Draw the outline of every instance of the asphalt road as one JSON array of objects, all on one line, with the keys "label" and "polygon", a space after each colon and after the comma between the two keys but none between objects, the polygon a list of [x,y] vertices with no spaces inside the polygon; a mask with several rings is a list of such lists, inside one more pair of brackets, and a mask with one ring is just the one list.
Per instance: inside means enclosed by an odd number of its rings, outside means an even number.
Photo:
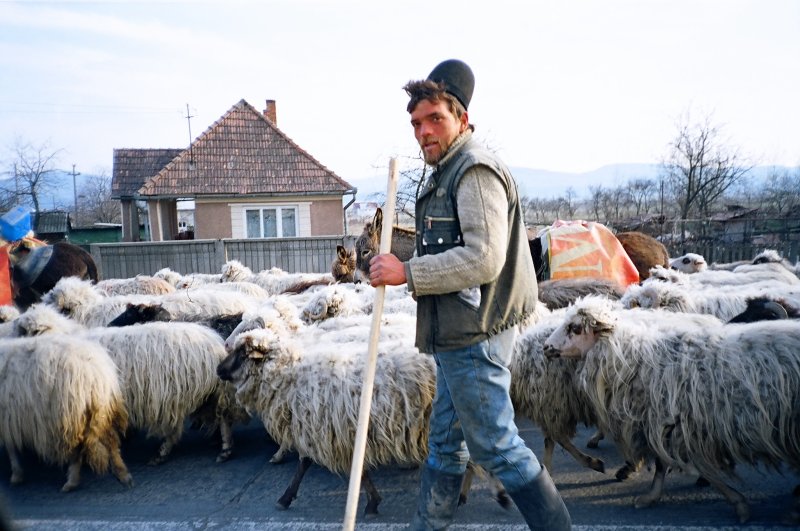
[{"label": "asphalt road", "polygon": [[[277,466],[267,461],[277,448],[258,421],[234,429],[236,444],[234,457],[226,463],[216,464],[217,442],[189,429],[168,462],[155,467],[145,464],[156,451],[159,443],[138,433],[124,442],[123,455],[136,483],[132,489],[126,489],[110,475],[98,477],[85,468],[80,489],[67,494],[59,491],[66,478],[62,468],[41,464],[32,454],[25,454],[26,483],[16,486],[9,486],[10,468],[6,457],[0,458],[0,494],[16,530],[116,530],[161,529],[170,531],[207,530],[341,530],[347,502],[348,480],[313,465],[302,482],[298,496],[288,510],[278,510],[274,504],[288,484],[297,463],[296,454]],[[695,487],[696,477],[674,473],[668,475],[664,497],[655,507],[635,509],[631,500],[648,488],[653,475],[646,470],[626,482],[615,481],[614,473],[622,462],[611,442],[602,441],[599,449],[586,451],[605,460],[607,473],[603,474],[580,467],[564,450],[556,449],[552,475],[572,515],[574,529],[614,530],[788,529],[780,524],[792,501],[792,490],[800,481],[798,475],[738,467],[742,479],[734,484],[750,501],[752,518],[744,527],[739,525],[732,507],[715,489]],[[417,469],[386,467],[374,472],[372,477],[383,498],[378,516],[367,519],[362,515],[366,496],[361,496],[355,529],[380,531],[404,529],[415,508],[418,477]],[[490,497],[486,482],[476,480],[467,504],[459,508],[452,530],[527,530],[516,508],[503,509]],[[524,418],[519,421],[522,435],[540,458],[543,454],[543,442],[539,430]],[[575,440],[580,448],[591,435],[592,429],[582,429]]]}]

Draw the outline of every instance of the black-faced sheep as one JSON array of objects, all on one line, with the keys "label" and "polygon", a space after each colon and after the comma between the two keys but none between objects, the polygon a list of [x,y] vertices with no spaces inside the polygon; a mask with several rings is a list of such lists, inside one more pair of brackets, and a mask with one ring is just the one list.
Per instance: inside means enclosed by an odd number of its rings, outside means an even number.
[{"label": "black-faced sheep", "polygon": [[547,355],[585,358],[581,379],[585,391],[592,397],[601,427],[621,442],[621,448],[633,446],[656,459],[656,474],[651,492],[636,499],[637,507],[652,504],[661,497],[666,468],[698,472],[732,502],[741,523],[749,519],[749,508],[743,496],[726,483],[737,465],[764,465],[778,469],[783,464],[800,472],[800,418],[797,413],[800,398],[800,322],[788,320],[726,325],[718,320],[699,321],[700,315],[669,317],[667,312],[652,317],[652,311],[614,310],[607,300],[585,299],[569,310],[565,321],[544,344]]},{"label": "black-faced sheep", "polygon": [[31,449],[45,462],[68,466],[67,480],[61,491],[71,491],[79,485],[81,468],[85,462],[96,474],[105,473],[109,467],[122,484],[132,486],[132,478],[120,455],[120,437],[128,427],[128,416],[115,365],[104,348],[95,342],[75,337],[59,336],[43,338],[17,338],[0,340],[0,418],[0,441],[6,447],[11,463],[11,484],[23,482],[24,473],[17,452],[25,447]]}]

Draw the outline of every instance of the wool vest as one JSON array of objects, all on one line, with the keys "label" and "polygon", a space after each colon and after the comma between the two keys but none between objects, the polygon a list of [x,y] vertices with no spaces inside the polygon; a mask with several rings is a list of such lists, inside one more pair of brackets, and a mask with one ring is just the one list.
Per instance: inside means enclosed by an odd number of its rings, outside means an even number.
[{"label": "wool vest", "polygon": [[471,137],[459,148],[457,152],[431,175],[430,185],[419,197],[416,204],[416,250],[418,256],[437,254],[464,244],[459,222],[456,191],[461,178],[470,167],[480,165],[490,169],[502,182],[508,197],[507,221],[509,230],[505,261],[499,276],[489,283],[452,293],[417,296],[417,311],[416,346],[420,351],[430,353],[458,349],[480,342],[520,322],[534,311],[537,300],[536,276],[530,253],[516,184],[507,168],[494,156],[478,145]]}]

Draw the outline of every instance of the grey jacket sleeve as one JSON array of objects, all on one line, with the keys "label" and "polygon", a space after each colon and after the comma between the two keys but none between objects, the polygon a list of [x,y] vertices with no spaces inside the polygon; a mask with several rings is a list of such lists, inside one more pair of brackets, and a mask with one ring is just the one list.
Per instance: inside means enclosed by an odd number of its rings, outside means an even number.
[{"label": "grey jacket sleeve", "polygon": [[417,295],[428,295],[448,293],[479,286],[495,279],[500,272],[505,261],[508,235],[508,199],[507,192],[499,176],[485,166],[474,166],[465,173],[460,182],[456,192],[458,215],[465,245],[437,254],[411,258],[406,264],[407,287]]}]

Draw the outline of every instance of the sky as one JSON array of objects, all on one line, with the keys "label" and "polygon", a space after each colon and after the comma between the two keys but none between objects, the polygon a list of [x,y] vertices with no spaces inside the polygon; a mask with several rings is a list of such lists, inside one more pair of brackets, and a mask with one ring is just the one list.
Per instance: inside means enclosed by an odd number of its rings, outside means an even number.
[{"label": "sky", "polygon": [[471,65],[477,80],[469,114],[478,134],[509,166],[581,173],[616,163],[658,163],[665,155],[682,119],[708,116],[721,127],[725,140],[762,165],[800,166],[800,0],[487,0],[382,2],[374,0],[76,1],[0,1],[0,171],[8,171],[17,140],[58,151],[57,166],[87,174],[112,171],[114,148],[184,148],[242,98],[262,111],[266,100],[276,100],[278,127],[317,160],[353,185],[386,178],[391,157],[397,157],[402,169],[418,152],[409,122],[403,85],[411,79],[423,79],[442,59],[459,58]]}]

